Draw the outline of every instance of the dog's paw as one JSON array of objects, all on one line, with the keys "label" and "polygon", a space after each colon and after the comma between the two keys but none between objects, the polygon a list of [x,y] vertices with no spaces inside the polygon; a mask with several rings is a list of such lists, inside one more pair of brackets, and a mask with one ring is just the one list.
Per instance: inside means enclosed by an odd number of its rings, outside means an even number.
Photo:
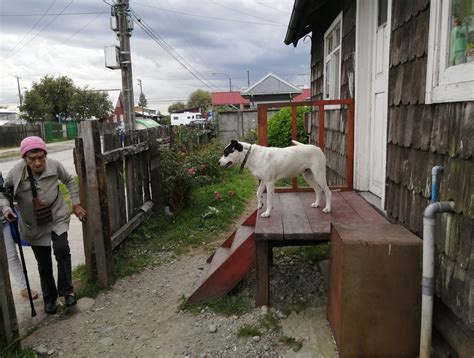
[{"label": "dog's paw", "polygon": [[262,213],[261,216],[262,218],[266,218],[270,217],[270,213],[266,212]]},{"label": "dog's paw", "polygon": [[311,207],[314,208],[318,208],[319,207],[319,203],[315,202],[313,203],[311,203]]},{"label": "dog's paw", "polygon": [[327,208],[325,208],[321,211],[324,213],[330,213],[331,211],[331,209]]}]

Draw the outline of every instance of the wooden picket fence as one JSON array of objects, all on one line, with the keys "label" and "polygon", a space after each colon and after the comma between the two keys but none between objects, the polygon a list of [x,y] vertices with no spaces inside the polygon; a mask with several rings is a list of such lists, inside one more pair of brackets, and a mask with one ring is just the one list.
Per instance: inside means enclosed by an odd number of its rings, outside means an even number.
[{"label": "wooden picket fence", "polygon": [[76,140],[74,153],[76,169],[79,179],[80,196],[87,212],[87,219],[83,223],[85,260],[88,278],[105,287],[112,283],[112,251],[155,210],[160,211],[164,208],[159,151],[160,146],[170,142],[170,128],[165,126],[136,131],[130,131],[124,136],[118,134],[115,126],[101,125],[94,121],[86,121],[81,123],[79,136]]}]

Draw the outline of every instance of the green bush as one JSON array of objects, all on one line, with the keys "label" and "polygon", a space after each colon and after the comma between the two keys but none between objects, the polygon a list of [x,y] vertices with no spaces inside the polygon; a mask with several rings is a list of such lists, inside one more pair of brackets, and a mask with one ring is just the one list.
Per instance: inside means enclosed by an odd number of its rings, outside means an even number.
[{"label": "green bush", "polygon": [[219,169],[218,161],[222,151],[222,144],[214,140],[211,144],[204,146],[199,150],[190,154],[182,149],[180,150],[166,149],[161,152],[161,170],[163,182],[163,191],[165,202],[170,208],[172,212],[180,211],[188,204],[192,189],[198,187],[215,183],[222,173]]},{"label": "green bush", "polygon": [[[291,145],[291,108],[284,108],[268,119],[268,146],[277,147],[285,147]],[[298,107],[297,114],[297,141],[304,143],[308,143],[308,135],[304,129],[304,113],[309,112],[309,107]]]}]

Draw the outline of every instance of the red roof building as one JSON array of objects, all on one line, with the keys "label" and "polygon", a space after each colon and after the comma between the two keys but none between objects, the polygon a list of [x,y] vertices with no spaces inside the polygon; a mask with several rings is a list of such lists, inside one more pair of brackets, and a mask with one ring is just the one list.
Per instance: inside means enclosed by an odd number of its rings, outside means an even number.
[{"label": "red roof building", "polygon": [[239,91],[227,92],[212,92],[211,95],[212,101],[212,105],[214,106],[233,105],[242,109],[249,106],[250,103],[249,100],[245,99],[241,96]]}]

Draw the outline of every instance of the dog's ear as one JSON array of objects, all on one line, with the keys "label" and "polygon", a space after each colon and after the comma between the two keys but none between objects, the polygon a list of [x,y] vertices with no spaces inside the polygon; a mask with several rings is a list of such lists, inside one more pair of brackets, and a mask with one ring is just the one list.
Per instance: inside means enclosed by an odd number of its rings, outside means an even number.
[{"label": "dog's ear", "polygon": [[243,146],[240,142],[236,141],[234,142],[236,143],[233,143],[235,149],[239,151],[239,152],[243,151]]},{"label": "dog's ear", "polygon": [[238,141],[234,139],[231,140],[231,145],[234,147],[237,145]]}]

